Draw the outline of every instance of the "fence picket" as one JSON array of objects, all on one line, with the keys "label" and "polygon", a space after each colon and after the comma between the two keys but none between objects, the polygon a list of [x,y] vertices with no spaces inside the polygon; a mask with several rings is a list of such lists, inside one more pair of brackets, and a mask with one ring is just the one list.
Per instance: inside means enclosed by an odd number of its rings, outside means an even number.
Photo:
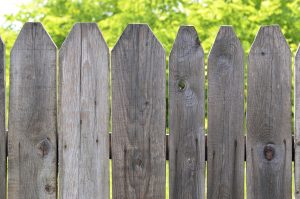
[{"label": "fence picket", "polygon": [[5,107],[6,109],[5,102],[5,68],[6,70],[5,63],[5,46],[0,36],[0,198],[6,198],[6,176],[7,164],[6,166],[7,158],[7,149],[6,151],[7,143],[7,139],[5,129]]},{"label": "fence picket", "polygon": [[165,133],[165,83],[165,51],[148,26],[141,24],[129,24],[125,30],[116,45],[112,51],[112,144],[113,198],[117,199],[136,198],[164,198],[165,196]]},{"label": "fence picket", "polygon": [[[205,198],[206,188],[208,199],[223,198],[244,199],[244,157],[247,162],[247,199],[288,199],[292,197],[292,187],[295,186],[295,198],[300,199],[300,89],[300,46],[295,57],[295,87],[294,91],[295,117],[295,143],[293,143],[291,129],[291,51],[278,25],[261,26],[251,48],[248,59],[247,106],[247,141],[245,146],[244,123],[244,51],[231,26],[221,26],[208,58],[208,81],[205,82],[204,53],[194,26],[180,26],[169,57],[169,107],[170,135],[166,135],[166,68],[165,51],[147,24],[130,24],[126,28],[112,51],[111,58],[112,72],[110,77],[109,66],[110,62],[109,49],[96,23],[76,23],[62,46],[59,55],[59,73],[57,73],[57,49],[51,38],[40,23],[25,23],[11,51],[10,83],[9,134],[5,130],[5,46],[0,36],[0,198],[24,199],[39,198],[56,199],[91,198],[108,199],[110,195],[109,172],[109,158],[112,157],[112,195],[114,199],[165,198],[166,186],[166,158],[169,158],[170,180],[169,189],[170,199]],[[208,84],[208,133],[205,137],[205,83]],[[112,134],[109,135],[110,81],[112,77]],[[295,162],[295,184],[292,186],[292,158]],[[207,177],[205,171],[205,162],[207,158]],[[60,80],[58,86],[56,80],[57,74]]]},{"label": "fence picket", "polygon": [[8,198],[18,199],[41,198],[56,199],[57,173],[57,144],[56,111],[56,71],[57,49],[49,36],[40,23],[26,23],[23,27],[17,39],[11,52],[10,85],[10,105],[8,143]]},{"label": "fence picket", "polygon": [[294,161],[295,169],[295,173],[294,171],[295,177],[295,199],[300,199],[300,111],[300,83],[300,47],[298,47],[298,49],[296,53],[295,59],[294,78],[295,76],[294,83],[295,81],[294,88],[294,104],[295,110],[294,108],[295,126],[295,135],[294,133],[295,139],[295,163]]},{"label": "fence picket", "polygon": [[286,199],[291,198],[291,169],[292,163],[291,112],[290,93],[291,95],[291,53],[279,26],[265,26],[261,27],[250,50],[248,65],[248,89],[247,112],[247,199]]},{"label": "fence picket", "polygon": [[169,94],[170,138],[170,164],[170,198],[174,199],[197,198],[204,198],[205,188],[205,144],[204,119],[205,115],[204,92],[204,53],[195,29],[193,26],[181,26],[179,30],[170,55],[169,64]]},{"label": "fence picket", "polygon": [[109,142],[108,137],[109,101],[109,50],[96,24],[94,23],[77,23],[73,28],[60,49],[60,54],[59,105],[59,187],[60,197],[66,199],[71,199],[75,198],[79,199],[90,198],[96,199],[109,198]]},{"label": "fence picket", "polygon": [[238,199],[243,198],[244,194],[244,129],[244,82],[243,49],[231,26],[222,26],[219,31],[208,58],[208,136],[207,140],[208,158],[208,199],[227,198]]}]

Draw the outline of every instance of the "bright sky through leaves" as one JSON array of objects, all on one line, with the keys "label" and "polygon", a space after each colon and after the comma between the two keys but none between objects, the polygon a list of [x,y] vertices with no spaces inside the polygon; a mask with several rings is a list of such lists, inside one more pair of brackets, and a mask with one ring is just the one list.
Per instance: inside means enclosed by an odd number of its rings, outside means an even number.
[{"label": "bright sky through leaves", "polygon": [[0,5],[1,3],[0,10],[0,24],[5,22],[5,20],[4,15],[7,14],[17,13],[19,10],[18,6],[21,4],[27,3],[31,1],[32,0],[0,0]]}]

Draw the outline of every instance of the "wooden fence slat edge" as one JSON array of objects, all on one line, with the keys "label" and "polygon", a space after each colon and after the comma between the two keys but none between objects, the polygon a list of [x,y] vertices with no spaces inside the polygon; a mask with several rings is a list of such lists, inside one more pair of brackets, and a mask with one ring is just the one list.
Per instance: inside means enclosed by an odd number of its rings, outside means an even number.
[{"label": "wooden fence slat edge", "polygon": [[185,198],[204,198],[205,190],[205,141],[204,120],[205,114],[204,79],[204,53],[194,26],[181,26],[178,31],[177,35],[170,54],[169,63],[169,115],[170,131],[169,154],[170,160],[169,164],[170,172],[170,181],[169,190],[170,198],[184,199]]},{"label": "wooden fence slat edge", "polygon": [[294,129],[295,133],[294,134],[295,138],[294,143],[295,157],[294,166],[295,192],[295,199],[300,199],[300,111],[300,82],[300,46],[299,46],[296,53],[295,57],[294,68],[294,121]]},{"label": "wooden fence slat edge", "polygon": [[57,193],[57,140],[56,97],[56,72],[57,50],[56,46],[44,28],[41,23],[25,23],[11,51],[10,84],[10,94],[8,148],[8,198],[51,198],[56,199]]},{"label": "wooden fence slat edge", "polygon": [[291,121],[291,106],[290,102],[291,82],[291,52],[279,26],[276,25],[272,26],[262,26],[258,32],[249,54],[248,63],[248,86],[247,109],[247,199],[264,199],[271,198],[275,199],[286,198],[291,198],[291,168],[292,164]]},{"label": "wooden fence slat edge", "polygon": [[208,161],[207,178],[208,182],[207,198],[211,199],[218,198],[224,198],[228,197],[234,199],[244,198],[244,70],[243,49],[240,42],[231,26],[221,26],[210,52],[208,60],[208,129],[207,138],[208,142],[207,147]]},{"label": "wooden fence slat edge", "polygon": [[128,198],[165,198],[165,193],[165,107],[165,70],[166,66],[165,59],[165,51],[150,29],[148,25],[144,24],[131,24],[127,26],[113,50],[111,55],[112,71],[112,156],[113,198],[117,199]]},{"label": "wooden fence slat edge", "polygon": [[5,73],[6,69],[5,58],[5,45],[0,36],[0,182],[0,198],[6,198],[6,189],[7,169],[7,137],[5,129],[5,120],[6,114],[5,108],[6,110],[5,91]]},{"label": "wooden fence slat edge", "polygon": [[[60,164],[59,168],[60,172],[60,196],[63,198],[74,198],[78,196],[81,198],[109,198],[109,137],[108,133],[109,105],[108,97],[109,93],[109,50],[96,23],[76,23],[72,29],[69,35],[66,39],[60,51],[59,110],[59,150]],[[69,159],[69,155],[78,158]]]}]

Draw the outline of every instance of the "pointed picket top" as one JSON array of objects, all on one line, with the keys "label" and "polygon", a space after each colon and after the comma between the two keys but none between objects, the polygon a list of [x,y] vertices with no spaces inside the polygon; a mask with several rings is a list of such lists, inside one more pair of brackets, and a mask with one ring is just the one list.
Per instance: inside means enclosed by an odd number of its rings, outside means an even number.
[{"label": "pointed picket top", "polygon": [[196,30],[194,26],[183,25],[182,27],[181,25],[176,36],[176,38],[171,50],[170,55],[170,57],[172,57],[174,53],[180,50],[180,49],[188,52],[189,51],[193,49],[191,48],[198,48],[203,57],[204,53],[204,51],[203,49]]},{"label": "pointed picket top", "polygon": [[263,56],[270,54],[281,52],[283,52],[287,53],[291,55],[291,51],[287,42],[281,30],[279,25],[269,25],[265,26],[261,26],[259,30],[251,47],[249,55],[250,56],[253,54],[260,54]]},{"label": "pointed picket top", "polygon": [[5,44],[2,39],[0,35],[0,53],[3,53],[3,55],[1,54],[0,56],[4,56],[5,58]]},{"label": "pointed picket top", "polygon": [[4,46],[4,43],[0,35],[0,45],[3,46]]},{"label": "pointed picket top", "polygon": [[[9,126],[10,132],[8,135],[8,161],[10,165],[8,168],[8,198],[45,198],[56,199],[57,171],[57,153],[56,96],[56,79],[57,49],[50,37],[43,27],[41,23],[26,23],[23,27],[17,39],[11,52],[10,67],[10,91]],[[28,186],[35,183],[40,184],[37,186]]]},{"label": "pointed picket top", "polygon": [[57,48],[55,44],[52,39],[43,26],[40,22],[29,22],[25,23],[20,32],[13,46],[12,51],[17,50],[56,50]]},{"label": "pointed picket top", "polygon": [[[128,48],[130,48],[134,47],[132,46],[137,44],[141,46],[144,45],[144,46],[148,46],[148,41],[147,43],[146,38],[152,38],[154,42],[156,47],[155,48],[160,51],[160,50],[165,51],[161,43],[160,42],[153,33],[151,29],[148,24],[128,24],[127,26],[120,37],[115,45],[112,50],[112,53],[118,49],[120,48],[120,46],[124,45]],[[132,41],[136,41],[139,43],[134,42]]]},{"label": "pointed picket top", "polygon": [[[3,56],[5,56],[5,44],[2,39],[0,35],[0,53],[3,53]],[[0,56],[2,56],[1,54]]]},{"label": "pointed picket top", "polygon": [[[278,25],[262,26],[259,31],[251,48],[248,59],[247,110],[247,142],[246,146],[247,150],[247,160],[247,199],[262,198],[270,198],[274,199],[291,198],[292,163],[291,124],[291,100],[290,96],[291,92],[291,52],[285,39]],[[263,153],[267,150],[270,150],[276,154],[270,157]]]},{"label": "pointed picket top", "polygon": [[[243,185],[244,179],[244,136],[243,132],[244,102],[244,52],[239,40],[231,26],[221,26],[209,55],[208,62],[208,123],[207,152],[208,156],[207,163],[208,167],[207,172],[207,181],[208,185],[207,194],[208,199],[218,198],[221,196],[235,196],[232,198],[243,198],[244,194],[244,189]],[[229,171],[225,173],[221,171]]]},{"label": "pointed picket top", "polygon": [[[1,58],[0,56],[0,61],[2,62],[6,61],[4,60],[5,54],[5,45],[0,35],[0,54]],[[3,60],[1,59],[3,56]],[[0,64],[2,64],[1,62]]]},{"label": "pointed picket top", "polygon": [[214,43],[209,54],[209,59],[213,57],[218,56],[216,53],[220,54],[227,53],[227,54],[234,53],[243,53],[243,48],[237,36],[236,35],[232,26],[221,26],[218,33]]},{"label": "pointed picket top", "polygon": [[[59,143],[64,143],[59,146],[59,160],[60,164],[59,171],[59,195],[63,198],[96,198],[100,196],[104,198],[109,198],[109,141],[108,137],[109,99],[109,49],[96,23],[77,23],[73,27],[61,48],[59,54],[60,77],[59,82],[59,118],[58,127]],[[71,159],[74,153],[82,154]],[[68,151],[63,147],[67,145]]]},{"label": "pointed picket top", "polygon": [[148,25],[144,24],[129,24],[112,51],[111,57],[112,79],[112,179],[112,194],[114,199],[125,198],[165,198],[165,132],[165,94],[166,76],[165,72],[166,66],[165,51],[150,29]]},{"label": "pointed picket top", "polygon": [[[170,198],[184,199],[185,198],[204,198],[205,192],[205,134],[204,128],[205,108],[205,86],[204,53],[194,26],[181,26],[179,29],[169,57],[169,124],[171,133],[169,139],[169,155],[170,181],[169,190]],[[186,162],[189,162],[188,167]]]},{"label": "pointed picket top", "polygon": [[73,43],[75,39],[79,40],[75,42],[80,42],[81,34],[81,28],[80,23],[77,23],[75,24],[74,25],[69,33],[63,42],[59,50],[59,52],[60,54],[66,50],[72,41]]},{"label": "pointed picket top", "polygon": [[298,58],[296,59],[300,58],[300,45],[299,43],[295,56],[295,58]]},{"label": "pointed picket top", "polygon": [[[102,34],[102,33],[98,27],[97,23],[76,23],[72,28],[66,39],[64,41],[61,46],[60,51],[64,51],[68,46],[70,42],[77,38],[77,39],[81,38],[82,37],[81,33],[82,34],[81,30],[84,29],[88,28],[90,32],[95,32],[97,33],[93,35],[97,37],[97,38],[94,39],[99,39],[104,46],[107,50],[109,49],[105,40]],[[76,35],[76,34],[80,34],[80,36],[78,38]]]}]

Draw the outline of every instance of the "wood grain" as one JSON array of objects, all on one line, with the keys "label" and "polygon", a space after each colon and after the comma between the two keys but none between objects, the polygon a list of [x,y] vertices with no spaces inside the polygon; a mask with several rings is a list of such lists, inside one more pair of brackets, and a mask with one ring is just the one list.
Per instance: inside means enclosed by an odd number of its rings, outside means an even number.
[{"label": "wood grain", "polygon": [[294,83],[295,81],[294,88],[294,103],[295,111],[294,109],[295,120],[294,124],[295,126],[295,134],[294,132],[295,140],[295,160],[294,164],[295,184],[295,199],[300,199],[300,49],[299,46],[295,56],[294,79]]},{"label": "wood grain", "polygon": [[95,23],[79,23],[74,26],[66,40],[63,44],[60,51],[59,108],[59,180],[60,198],[67,199],[83,199],[87,198],[96,199],[109,199],[109,148],[108,131],[109,109],[109,51],[100,31]]},{"label": "wood grain", "polygon": [[239,199],[244,197],[244,120],[244,82],[243,49],[231,26],[221,26],[209,55],[208,62],[208,135],[207,139],[208,159],[208,188],[207,199]]},{"label": "wood grain", "polygon": [[165,198],[165,122],[165,111],[166,107],[165,99],[166,95],[165,84],[165,53],[163,48],[159,42],[155,37],[148,26],[143,24],[130,24],[125,30],[116,45],[112,51],[112,151],[113,199],[149,199],[155,198],[160,199]]},{"label": "wood grain", "polygon": [[279,26],[265,26],[261,27],[250,50],[248,65],[248,88],[247,111],[247,199],[286,199],[291,198],[292,187],[291,180],[292,152],[291,123],[291,103],[290,99],[291,89],[291,53]]},{"label": "wood grain", "polygon": [[5,128],[5,112],[6,108],[5,99],[5,73],[6,69],[5,60],[5,46],[0,36],[0,198],[6,198],[6,183],[7,175],[6,177],[7,171],[7,138]]},{"label": "wood grain", "polygon": [[43,27],[40,23],[26,23],[22,29],[17,39],[11,52],[10,85],[10,104],[8,144],[8,198],[17,199],[46,199],[56,199],[57,173],[57,145],[56,110],[56,72],[57,48]]},{"label": "wood grain", "polygon": [[169,110],[170,132],[170,163],[170,198],[175,199],[189,199],[204,198],[205,188],[205,142],[204,119],[205,115],[204,90],[204,53],[195,29],[193,26],[181,26],[179,30],[169,58]]}]

